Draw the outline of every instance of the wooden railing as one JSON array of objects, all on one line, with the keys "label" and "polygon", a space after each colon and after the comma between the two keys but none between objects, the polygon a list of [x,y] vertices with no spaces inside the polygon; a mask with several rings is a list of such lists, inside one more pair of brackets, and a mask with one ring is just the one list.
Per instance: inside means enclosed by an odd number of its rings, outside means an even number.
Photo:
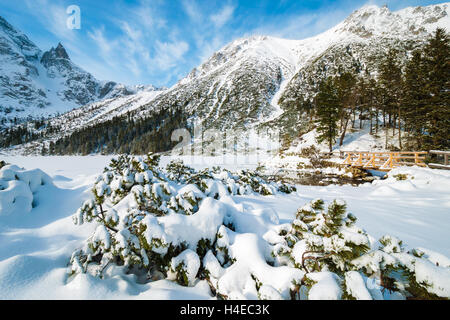
[{"label": "wooden railing", "polygon": [[431,168],[442,169],[450,170],[450,165],[449,161],[450,155],[450,151],[444,151],[432,150],[428,153],[433,154],[439,156],[443,156],[444,160],[444,162],[443,164],[433,163],[429,163],[429,165],[427,165]]},{"label": "wooden railing", "polygon": [[366,169],[373,169],[383,171],[388,171],[396,167],[403,166],[412,166],[414,165],[424,167],[428,167],[425,163],[425,156],[429,153],[425,152],[361,152],[355,151],[353,152],[345,152],[345,159],[343,164]]}]

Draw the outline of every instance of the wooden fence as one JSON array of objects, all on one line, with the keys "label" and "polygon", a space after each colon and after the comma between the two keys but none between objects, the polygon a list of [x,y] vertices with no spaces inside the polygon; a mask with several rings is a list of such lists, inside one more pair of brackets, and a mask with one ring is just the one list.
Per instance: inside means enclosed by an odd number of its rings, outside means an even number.
[{"label": "wooden fence", "polygon": [[443,156],[444,160],[444,163],[442,164],[434,163],[430,163],[427,165],[431,168],[439,169],[443,169],[450,170],[450,165],[449,161],[450,155],[450,151],[444,151],[432,150],[428,153],[433,154],[434,154],[438,156]]},{"label": "wooden fence", "polygon": [[343,164],[366,169],[372,169],[382,171],[389,171],[394,168],[401,166],[412,166],[414,165],[422,167],[427,167],[425,160],[425,156],[429,153],[425,152],[363,152],[353,151],[351,152],[345,152],[345,159]]}]

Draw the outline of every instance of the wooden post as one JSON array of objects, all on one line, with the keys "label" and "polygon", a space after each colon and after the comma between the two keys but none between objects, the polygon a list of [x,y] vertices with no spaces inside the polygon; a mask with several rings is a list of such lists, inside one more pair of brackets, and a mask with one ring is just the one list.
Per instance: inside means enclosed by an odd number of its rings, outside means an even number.
[{"label": "wooden post", "polygon": [[359,153],[359,156],[357,160],[356,159],[356,164],[360,166],[362,166],[362,153]]},{"label": "wooden post", "polygon": [[349,152],[347,155],[347,157],[344,161],[344,165],[345,164],[351,165],[351,161],[352,153]]},{"label": "wooden post", "polygon": [[381,166],[381,168],[386,169],[386,168],[390,168],[392,169],[393,158],[393,154],[391,153],[389,153],[389,157],[387,161]]},{"label": "wooden post", "polygon": [[[371,157],[367,163],[362,167],[367,168],[371,167],[374,168],[375,168],[375,163],[376,155],[374,152]],[[370,154],[369,155],[370,157]]]},{"label": "wooden post", "polygon": [[444,155],[445,159],[445,162],[444,163],[446,166],[449,165],[449,161],[448,158],[449,160],[449,155],[447,154]]}]

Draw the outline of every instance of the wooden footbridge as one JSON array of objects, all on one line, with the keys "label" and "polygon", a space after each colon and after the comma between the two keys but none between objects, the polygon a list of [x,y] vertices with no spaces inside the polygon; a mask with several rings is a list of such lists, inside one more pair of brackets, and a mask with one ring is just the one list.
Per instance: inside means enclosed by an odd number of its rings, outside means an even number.
[{"label": "wooden footbridge", "polygon": [[[413,152],[372,152],[350,151],[344,153],[345,160],[342,164],[363,169],[370,169],[380,171],[389,171],[400,166],[415,166],[445,169],[450,169],[449,160],[450,152],[448,151]],[[426,164],[425,159],[428,154],[444,155],[444,164]]]}]

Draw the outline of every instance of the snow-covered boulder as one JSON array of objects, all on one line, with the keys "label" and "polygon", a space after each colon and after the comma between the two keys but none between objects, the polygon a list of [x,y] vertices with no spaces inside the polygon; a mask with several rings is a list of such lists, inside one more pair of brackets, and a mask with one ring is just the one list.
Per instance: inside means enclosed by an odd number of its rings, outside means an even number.
[{"label": "snow-covered boulder", "polygon": [[39,169],[29,170],[22,169],[14,165],[7,165],[0,169],[0,216],[6,216],[21,213],[28,213],[32,210],[34,203],[34,195],[39,189],[43,185],[53,184],[52,179],[45,173]]}]

